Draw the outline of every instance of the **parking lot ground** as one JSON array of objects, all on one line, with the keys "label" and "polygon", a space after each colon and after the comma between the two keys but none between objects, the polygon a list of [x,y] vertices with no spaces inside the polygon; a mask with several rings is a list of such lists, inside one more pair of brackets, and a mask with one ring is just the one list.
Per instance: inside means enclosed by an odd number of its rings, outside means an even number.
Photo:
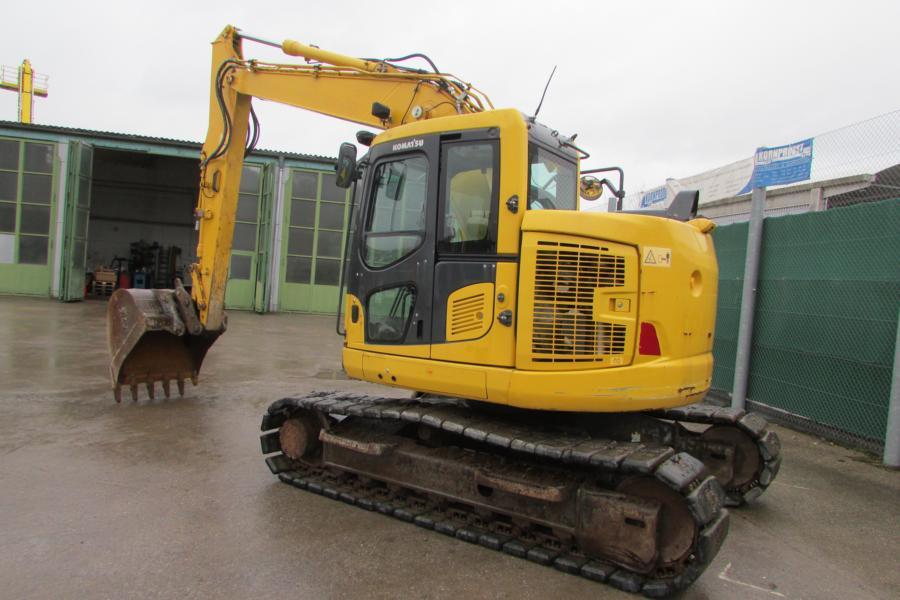
[{"label": "parking lot ground", "polygon": [[[342,389],[403,396],[403,392],[346,380],[340,370],[340,338],[334,334],[334,318],[309,315],[230,313],[229,330],[210,351],[198,385],[179,398],[114,403],[107,379],[104,302],[64,304],[44,299],[1,297],[0,310],[0,596],[7,598],[255,598],[630,598],[628,594],[286,486],[273,477],[263,463],[258,442],[260,416],[274,398],[316,390]],[[783,443],[784,463],[778,479],[754,506],[732,511],[731,532],[716,560],[683,599],[900,598],[900,473],[882,468],[873,457],[776,426]]]}]

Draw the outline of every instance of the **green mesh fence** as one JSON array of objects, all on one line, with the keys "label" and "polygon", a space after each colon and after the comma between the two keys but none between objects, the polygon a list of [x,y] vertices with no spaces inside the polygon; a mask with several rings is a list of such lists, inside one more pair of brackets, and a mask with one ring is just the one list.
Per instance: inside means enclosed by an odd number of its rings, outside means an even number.
[{"label": "green mesh fence", "polygon": [[[818,212],[765,219],[748,392],[750,400],[865,439],[882,440],[885,432],[900,295],[900,200],[889,200]],[[741,223],[718,228],[714,233],[720,272],[713,387],[730,392],[732,387],[748,224]]]}]

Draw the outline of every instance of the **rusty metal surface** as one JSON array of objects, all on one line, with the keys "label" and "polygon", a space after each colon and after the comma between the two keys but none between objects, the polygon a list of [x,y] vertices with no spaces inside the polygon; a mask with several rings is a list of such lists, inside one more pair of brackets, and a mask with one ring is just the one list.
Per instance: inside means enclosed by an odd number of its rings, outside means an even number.
[{"label": "rusty metal surface", "polygon": [[150,399],[155,399],[156,383],[160,383],[165,397],[171,395],[171,382],[175,381],[179,394],[183,396],[186,379],[197,385],[201,365],[207,351],[221,332],[205,332],[197,328],[200,322],[189,319],[187,327],[181,314],[189,314],[188,307],[183,306],[185,291],[180,287],[176,290],[119,289],[111,296],[107,310],[107,339],[110,355],[110,376],[116,402],[121,402],[122,387],[130,388],[132,400],[137,401],[140,384],[144,386]]},{"label": "rusty metal surface", "polygon": [[[644,443],[612,442],[549,424],[511,423],[507,415],[474,414],[470,409],[448,403],[433,404],[418,400],[383,399],[348,393],[320,393],[275,401],[263,419],[261,443],[269,469],[289,484],[370,510],[376,510],[424,527],[630,591],[658,598],[686,588],[703,572],[718,550],[727,531],[728,515],[722,507],[725,493],[700,462],[686,454]],[[323,441],[323,461],[292,460],[275,445],[277,428],[300,412],[334,416]],[[441,434],[422,442],[421,427],[433,428]],[[369,452],[372,443],[384,444],[379,453]]]}]

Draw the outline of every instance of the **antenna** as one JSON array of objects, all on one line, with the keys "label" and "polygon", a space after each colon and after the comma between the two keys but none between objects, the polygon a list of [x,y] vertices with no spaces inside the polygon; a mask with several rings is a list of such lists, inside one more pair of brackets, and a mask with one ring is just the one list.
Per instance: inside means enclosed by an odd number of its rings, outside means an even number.
[{"label": "antenna", "polygon": [[536,110],[534,114],[533,119],[537,119],[536,118],[540,110],[551,81],[555,73],[557,67],[555,64],[549,77],[542,94],[540,101]]}]

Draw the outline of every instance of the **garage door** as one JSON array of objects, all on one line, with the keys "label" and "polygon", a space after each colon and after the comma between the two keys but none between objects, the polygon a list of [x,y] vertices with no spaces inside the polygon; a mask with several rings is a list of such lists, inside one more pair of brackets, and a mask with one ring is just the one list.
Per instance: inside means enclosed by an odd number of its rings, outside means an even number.
[{"label": "garage door", "polygon": [[244,164],[237,209],[228,284],[226,290],[226,307],[236,309],[264,311],[266,303],[265,299],[266,277],[269,252],[269,220],[274,170],[271,165],[254,165]]},{"label": "garage door", "polygon": [[55,213],[55,203],[54,199],[56,162],[54,158],[56,149],[54,144],[12,139],[0,139],[0,292],[7,293],[50,295],[51,269],[50,265],[52,229]]},{"label": "garage door", "polygon": [[282,253],[281,278],[279,300],[280,310],[319,313],[335,313],[338,305],[338,291],[348,215],[348,190],[336,187],[334,174],[301,169],[291,169],[290,202],[286,203],[284,221],[285,238]]}]

